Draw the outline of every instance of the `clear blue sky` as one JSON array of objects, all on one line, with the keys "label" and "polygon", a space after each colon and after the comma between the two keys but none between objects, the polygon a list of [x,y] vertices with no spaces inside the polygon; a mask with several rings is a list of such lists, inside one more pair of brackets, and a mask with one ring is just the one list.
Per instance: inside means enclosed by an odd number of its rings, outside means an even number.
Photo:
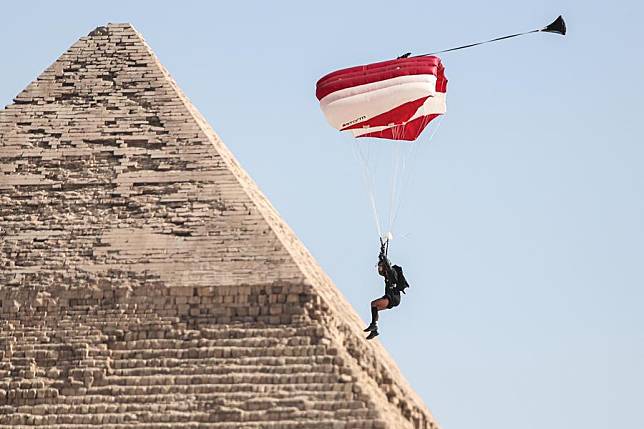
[{"label": "clear blue sky", "polygon": [[314,95],[315,80],[333,69],[391,58],[409,50],[420,53],[517,31],[541,27],[562,12],[568,22],[569,36],[536,35],[443,56],[449,79],[448,112],[434,141],[420,150],[397,229],[405,238],[393,242],[392,259],[404,266],[413,287],[396,311],[383,314],[380,338],[445,429],[565,429],[644,428],[644,141],[641,136],[644,93],[642,2],[488,0],[484,2],[376,1],[308,2],[17,1],[3,2],[0,17],[0,103],[6,104],[76,40],[106,22],[132,22],[190,97],[365,320],[368,316],[368,301],[381,293],[381,283],[374,270],[377,237],[350,140],[327,126]]}]

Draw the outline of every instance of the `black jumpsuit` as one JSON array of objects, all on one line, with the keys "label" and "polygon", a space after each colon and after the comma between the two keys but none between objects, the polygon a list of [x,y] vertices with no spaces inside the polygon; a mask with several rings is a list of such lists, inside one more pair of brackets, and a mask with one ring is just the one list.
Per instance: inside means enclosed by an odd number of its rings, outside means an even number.
[{"label": "black jumpsuit", "polygon": [[391,268],[388,262],[385,262],[384,266],[385,268],[385,293],[383,297],[388,299],[389,303],[387,308],[390,309],[399,305],[401,297],[400,298],[400,293],[396,286],[397,282],[397,275],[395,271]]}]

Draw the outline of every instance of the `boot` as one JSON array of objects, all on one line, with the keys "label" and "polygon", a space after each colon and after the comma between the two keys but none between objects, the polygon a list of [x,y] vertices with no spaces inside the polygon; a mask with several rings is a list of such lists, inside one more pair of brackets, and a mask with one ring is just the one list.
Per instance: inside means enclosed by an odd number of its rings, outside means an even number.
[{"label": "boot", "polygon": [[364,332],[368,332],[377,331],[377,324],[373,322],[368,326],[368,327],[364,329]]},{"label": "boot", "polygon": [[372,306],[371,309],[371,321],[369,326],[365,329],[364,328],[364,332],[371,332],[377,329],[378,314],[378,310],[377,308]]},{"label": "boot", "polygon": [[367,338],[365,339],[370,340],[374,338],[380,334],[378,332],[376,328],[376,330],[371,331]]}]

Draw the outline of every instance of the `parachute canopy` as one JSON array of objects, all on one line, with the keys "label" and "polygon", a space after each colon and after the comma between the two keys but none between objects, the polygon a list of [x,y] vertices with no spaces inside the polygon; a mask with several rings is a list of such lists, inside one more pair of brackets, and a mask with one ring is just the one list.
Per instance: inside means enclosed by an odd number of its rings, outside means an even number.
[{"label": "parachute canopy", "polygon": [[333,72],[320,79],[317,83],[316,94],[323,112],[331,126],[341,131],[348,131],[355,137],[372,137],[396,140],[415,140],[433,119],[446,112],[446,99],[447,81],[440,58],[433,56],[403,58],[349,68]]}]

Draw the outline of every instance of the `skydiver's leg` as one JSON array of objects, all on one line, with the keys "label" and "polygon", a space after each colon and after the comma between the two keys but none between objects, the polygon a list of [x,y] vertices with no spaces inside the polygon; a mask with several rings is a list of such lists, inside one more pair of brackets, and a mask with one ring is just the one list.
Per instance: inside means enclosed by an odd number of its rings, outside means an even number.
[{"label": "skydiver's leg", "polygon": [[389,299],[386,297],[382,297],[371,302],[372,320],[372,322],[377,322],[378,318],[378,311],[386,310],[388,307],[389,303]]},{"label": "skydiver's leg", "polygon": [[378,313],[380,311],[387,309],[389,304],[389,299],[385,297],[382,297],[371,302],[371,316],[372,316],[370,325],[363,331],[367,332],[371,332],[368,339],[370,339],[378,335],[377,329]]}]

